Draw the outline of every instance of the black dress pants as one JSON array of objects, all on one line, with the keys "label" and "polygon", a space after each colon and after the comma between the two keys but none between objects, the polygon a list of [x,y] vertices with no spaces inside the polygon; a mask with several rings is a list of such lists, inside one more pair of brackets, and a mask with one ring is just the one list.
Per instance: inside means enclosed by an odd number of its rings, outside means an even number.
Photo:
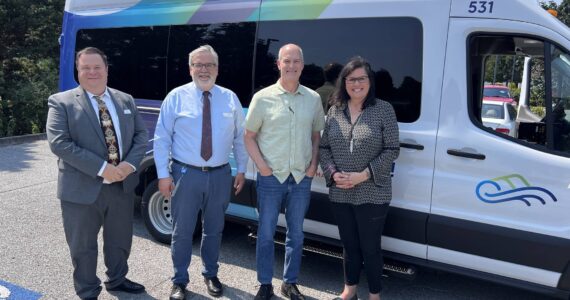
[{"label": "black dress pants", "polygon": [[381,245],[381,238],[387,214],[389,208],[389,204],[366,204],[356,205],[332,202],[332,209],[337,221],[340,236],[343,246],[343,250],[344,259],[343,263],[345,284],[350,285],[354,285],[358,284],[361,270],[364,263],[364,265],[369,287],[369,292],[373,294],[379,293],[382,289],[381,282],[381,278],[383,266],[383,261]]}]

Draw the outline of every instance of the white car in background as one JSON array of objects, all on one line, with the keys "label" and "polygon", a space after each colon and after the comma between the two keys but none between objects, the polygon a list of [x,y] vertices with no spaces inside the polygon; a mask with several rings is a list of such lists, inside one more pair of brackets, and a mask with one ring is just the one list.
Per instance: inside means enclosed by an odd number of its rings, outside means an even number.
[{"label": "white car in background", "polygon": [[503,101],[483,100],[481,114],[483,125],[496,131],[516,138],[518,130],[517,129],[516,117],[517,113],[516,108],[511,103]]}]

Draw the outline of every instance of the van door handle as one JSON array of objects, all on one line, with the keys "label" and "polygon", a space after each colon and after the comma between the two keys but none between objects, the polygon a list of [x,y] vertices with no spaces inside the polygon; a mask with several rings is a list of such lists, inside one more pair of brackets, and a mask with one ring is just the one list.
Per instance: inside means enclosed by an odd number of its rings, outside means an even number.
[{"label": "van door handle", "polygon": [[424,146],[420,144],[412,143],[400,142],[400,147],[402,148],[406,148],[418,150],[424,150]]},{"label": "van door handle", "polygon": [[468,158],[481,160],[485,160],[486,156],[483,154],[468,152],[456,149],[448,149],[447,152],[450,155]]}]

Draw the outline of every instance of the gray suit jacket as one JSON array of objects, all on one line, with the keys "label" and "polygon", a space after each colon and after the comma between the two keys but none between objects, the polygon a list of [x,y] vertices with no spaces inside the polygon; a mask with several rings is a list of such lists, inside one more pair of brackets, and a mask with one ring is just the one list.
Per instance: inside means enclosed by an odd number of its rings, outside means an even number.
[{"label": "gray suit jacket", "polygon": [[[96,176],[107,157],[107,150],[100,122],[85,91],[80,87],[50,96],[48,100],[49,109],[46,127],[48,142],[53,153],[58,156],[58,164],[59,170],[57,194],[59,199],[75,203],[90,204],[95,202],[102,186],[103,178]],[[117,111],[122,141],[122,160],[138,167],[145,153],[148,137],[147,131],[135,105],[133,98],[129,95],[114,89],[108,89]],[[122,183],[125,193],[131,193],[138,184],[138,173],[136,172],[128,176]]]}]

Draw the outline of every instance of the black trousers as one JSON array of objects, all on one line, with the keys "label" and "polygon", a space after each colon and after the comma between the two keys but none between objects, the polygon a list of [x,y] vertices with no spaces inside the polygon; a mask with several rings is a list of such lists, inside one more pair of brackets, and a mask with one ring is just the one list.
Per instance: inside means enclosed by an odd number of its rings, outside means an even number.
[{"label": "black trousers", "polygon": [[364,265],[369,287],[369,292],[373,294],[379,293],[382,289],[381,282],[381,278],[383,266],[383,261],[381,245],[381,237],[389,207],[389,204],[368,204],[356,205],[332,202],[332,209],[337,221],[340,236],[344,250],[344,259],[343,263],[345,284],[350,285],[354,285],[358,284],[361,270]]}]

